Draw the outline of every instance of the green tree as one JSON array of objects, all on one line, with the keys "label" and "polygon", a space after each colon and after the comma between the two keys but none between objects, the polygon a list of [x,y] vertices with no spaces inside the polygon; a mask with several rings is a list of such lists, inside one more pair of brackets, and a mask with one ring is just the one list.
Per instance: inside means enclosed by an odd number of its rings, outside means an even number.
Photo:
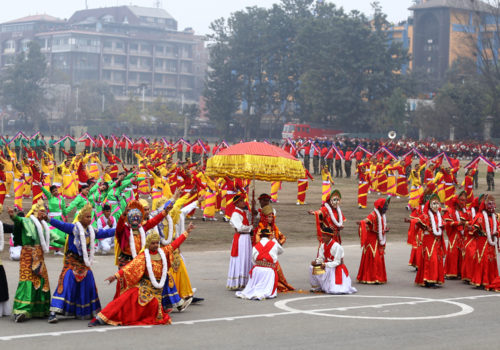
[{"label": "green tree", "polygon": [[208,36],[210,43],[209,49],[210,53],[209,70],[205,84],[204,96],[206,100],[206,107],[211,120],[215,122],[216,128],[222,137],[228,138],[230,131],[230,125],[239,106],[238,91],[240,83],[229,59],[230,48],[228,42],[229,30],[226,25],[225,21],[222,17],[211,24],[212,34]]},{"label": "green tree", "polygon": [[383,111],[379,118],[374,118],[375,122],[373,126],[376,131],[386,133],[392,130],[396,132],[398,135],[402,135],[406,133],[405,126],[405,122],[407,110],[407,99],[400,87],[393,89],[391,96],[384,98],[381,104],[383,109]]},{"label": "green tree", "polygon": [[35,129],[39,131],[43,116],[43,111],[46,104],[44,84],[46,80],[47,65],[44,55],[41,53],[39,44],[33,41],[28,44],[28,48],[27,52],[21,52],[16,58],[15,62],[12,66],[8,67],[1,86],[2,90],[2,99],[4,104],[9,105],[20,114],[23,118],[32,120]]}]

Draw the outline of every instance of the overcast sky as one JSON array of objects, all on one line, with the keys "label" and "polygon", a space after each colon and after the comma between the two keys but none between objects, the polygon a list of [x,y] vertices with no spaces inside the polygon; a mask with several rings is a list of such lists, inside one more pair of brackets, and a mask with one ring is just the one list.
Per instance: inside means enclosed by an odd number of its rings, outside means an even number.
[{"label": "overcast sky", "polygon": [[[170,13],[179,23],[179,30],[189,27],[193,27],[197,34],[205,34],[209,32],[209,24],[215,19],[222,17],[226,18],[233,12],[249,6],[256,6],[269,7],[274,3],[280,2],[278,0],[161,0],[162,7]],[[84,9],[87,1],[89,8],[128,5],[132,4],[138,6],[155,7],[156,0],[71,0],[17,0],[11,3],[7,0],[1,0],[3,4],[0,14],[0,23],[29,15],[42,14],[47,14],[65,19],[69,18],[75,11]],[[388,14],[389,20],[395,22],[406,19],[410,12],[406,9],[412,5],[412,0],[379,0],[384,12]],[[373,0],[330,0],[346,10],[356,9],[367,14],[372,13],[370,4]]]}]

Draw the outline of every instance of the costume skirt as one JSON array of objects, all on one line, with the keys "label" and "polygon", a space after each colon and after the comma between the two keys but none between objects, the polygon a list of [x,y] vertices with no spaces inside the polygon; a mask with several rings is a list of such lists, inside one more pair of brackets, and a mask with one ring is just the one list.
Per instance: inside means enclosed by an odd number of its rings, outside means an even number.
[{"label": "costume skirt", "polygon": [[314,267],[310,266],[310,277],[311,285],[313,289],[320,289],[324,292],[328,294],[349,294],[356,293],[357,289],[352,286],[352,282],[350,277],[344,264],[342,264],[334,268],[330,267],[325,267],[325,274],[315,275],[312,274],[313,268]]},{"label": "costume skirt", "polygon": [[60,276],[58,286],[53,295],[51,304],[50,311],[67,316],[74,316],[79,319],[90,319],[96,316],[101,309],[101,306],[93,274],[90,269],[84,273],[78,269],[64,268]]},{"label": "costume skirt", "polygon": [[239,236],[238,241],[238,256],[235,257],[231,256],[230,261],[228,273],[227,284],[227,288],[232,290],[241,289],[245,287],[248,281],[250,271],[252,267],[252,247],[250,234],[241,234],[234,236],[233,240]]},{"label": "costume skirt", "polygon": [[275,285],[275,281],[276,275],[275,271],[271,268],[267,267],[255,266],[252,270],[252,275],[249,280],[245,288],[241,291],[236,291],[236,296],[243,299],[251,299],[262,300],[268,298],[275,298],[277,295],[277,289],[274,289]]}]

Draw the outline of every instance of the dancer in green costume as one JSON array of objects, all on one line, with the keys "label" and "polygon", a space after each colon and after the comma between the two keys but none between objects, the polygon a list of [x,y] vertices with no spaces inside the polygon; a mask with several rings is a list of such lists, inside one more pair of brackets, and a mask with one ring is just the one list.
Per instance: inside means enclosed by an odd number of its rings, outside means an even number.
[{"label": "dancer in green costume", "polygon": [[[47,270],[44,261],[44,253],[48,252],[51,240],[58,240],[57,235],[53,234],[49,228],[47,222],[48,220],[46,210],[42,201],[40,201],[32,207],[31,216],[24,218],[17,215],[12,208],[8,208],[9,215],[14,223],[14,246],[21,245],[22,247],[20,262],[19,282],[14,300],[13,313],[15,322],[21,322],[33,317],[45,317],[49,315],[49,311],[51,296]],[[60,241],[59,244],[64,244],[64,241]]]}]

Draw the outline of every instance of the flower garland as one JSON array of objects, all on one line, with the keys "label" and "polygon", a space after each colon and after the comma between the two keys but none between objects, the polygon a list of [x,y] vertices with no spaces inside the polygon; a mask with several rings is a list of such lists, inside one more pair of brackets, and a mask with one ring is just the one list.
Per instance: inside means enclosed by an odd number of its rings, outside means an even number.
[{"label": "flower garland", "polygon": [[172,242],[173,234],[173,226],[174,226],[172,217],[171,217],[169,213],[166,217],[166,218],[168,222],[168,236],[166,240],[166,244],[170,244]]},{"label": "flower garland", "polygon": [[95,252],[95,231],[91,225],[88,226],[89,233],[90,249],[90,259],[89,254],[87,250],[86,237],[86,230],[84,229],[82,224],[79,221],[75,224],[78,230],[83,259],[86,266],[90,268],[93,264]]},{"label": "flower garland", "polygon": [[[131,230],[129,236],[129,243],[132,255],[133,259],[134,258],[137,256],[137,252],[136,250],[134,236],[132,229]],[[141,250],[145,245],[146,239],[146,235],[144,229],[141,224],[138,229],[141,237]]]},{"label": "flower garland", "polygon": [[[47,253],[49,252],[50,236],[50,230],[47,224],[43,219],[41,224],[38,218],[35,217],[35,215],[30,215],[29,217],[32,221],[36,227],[38,235],[40,240],[40,244],[44,252]],[[2,227],[3,229],[3,224]]]},{"label": "flower garland", "polygon": [[154,288],[159,289],[163,289],[164,286],[166,281],[167,275],[167,271],[168,267],[165,254],[163,250],[159,249],[158,251],[162,260],[162,274],[159,284],[155,277],[153,272],[151,258],[150,253],[148,248],[147,247],[144,251],[146,263],[147,270],[148,272],[149,278]]},{"label": "flower garland", "polygon": [[[497,223],[496,216],[493,212],[491,215],[492,220],[493,224],[493,232],[491,229],[489,222],[488,214],[484,209],[482,213],[484,219],[487,237],[488,243],[493,246],[496,246],[498,238],[496,237],[497,233]],[[491,240],[494,235],[495,237],[495,241]]]},{"label": "flower garland", "polygon": [[434,216],[432,210],[429,209],[428,213],[431,223],[433,234],[436,236],[442,236],[442,227],[441,229],[442,223],[442,219],[440,211],[437,211],[436,213],[438,220],[437,226],[436,227],[436,222],[434,218]]},{"label": "flower garland", "polygon": [[[378,224],[378,236],[379,242],[381,245],[385,245],[386,243],[386,237],[384,231],[385,231],[386,223],[386,216],[384,213],[382,217],[377,207],[374,210],[377,216]],[[382,219],[383,221],[383,226],[382,223]]]},{"label": "flower garland", "polygon": [[325,205],[334,224],[339,228],[343,226],[343,218],[340,206],[337,205],[337,208],[336,208],[339,219],[339,221],[338,222],[333,214],[333,212],[331,206],[326,201]]}]

